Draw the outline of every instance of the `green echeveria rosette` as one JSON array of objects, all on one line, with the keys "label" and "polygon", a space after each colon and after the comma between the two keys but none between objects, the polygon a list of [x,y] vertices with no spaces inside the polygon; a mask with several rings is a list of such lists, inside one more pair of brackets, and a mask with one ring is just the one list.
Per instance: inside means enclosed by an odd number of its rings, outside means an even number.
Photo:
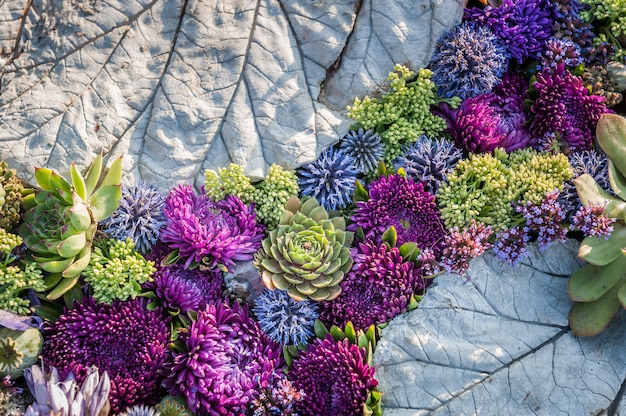
[{"label": "green echeveria rosette", "polygon": [[353,233],[345,231],[345,221],[342,217],[329,218],[328,212],[313,197],[302,203],[296,196],[287,201],[284,213],[277,228],[271,231],[263,242],[262,247],[255,255],[254,265],[261,272],[264,283],[270,289],[287,290],[290,296],[297,300],[308,298],[318,301],[334,299],[341,293],[339,284],[350,269],[353,262],[350,256],[350,247],[353,237]]}]

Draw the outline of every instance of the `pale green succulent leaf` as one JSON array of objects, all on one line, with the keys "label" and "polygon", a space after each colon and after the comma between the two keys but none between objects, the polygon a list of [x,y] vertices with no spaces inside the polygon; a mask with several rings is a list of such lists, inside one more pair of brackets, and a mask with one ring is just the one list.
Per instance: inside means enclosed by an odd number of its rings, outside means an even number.
[{"label": "pale green succulent leaf", "polygon": [[300,209],[300,212],[307,217],[311,217],[311,212],[316,208],[320,206],[318,201],[314,198],[308,198],[302,205]]},{"label": "pale green succulent leaf", "polygon": [[122,195],[121,185],[108,185],[99,187],[91,196],[89,199],[89,204],[91,208],[92,216],[95,221],[100,221],[110,216],[118,207],[120,203]]},{"label": "pale green succulent leaf", "polygon": [[609,159],[608,164],[608,172],[609,182],[612,189],[616,196],[623,200],[626,200],[626,177],[617,169],[615,164],[613,160]]},{"label": "pale green succulent leaf", "polygon": [[623,156],[626,155],[626,119],[620,115],[614,114],[603,114],[598,121],[596,128],[596,135],[598,143],[609,159],[613,160],[617,168],[622,174],[626,176],[626,158]]},{"label": "pale green succulent leaf", "polygon": [[626,246],[626,227],[617,225],[607,240],[601,239],[596,236],[587,236],[580,244],[578,252],[578,256],[591,264],[599,266],[603,266],[607,265],[618,258],[622,256],[621,248]]},{"label": "pale green succulent leaf", "polygon": [[58,254],[63,257],[68,258],[73,257],[79,254],[83,249],[87,243],[87,240],[85,231],[82,231],[63,240],[60,243],[57,247]]},{"label": "pale green succulent leaf", "polygon": [[80,278],[80,274],[72,278],[64,278],[50,291],[46,297],[49,300],[54,300],[58,299],[73,288],[76,284]]},{"label": "pale green succulent leaf", "polygon": [[53,171],[51,169],[42,167],[36,167],[35,170],[35,179],[37,183],[41,189],[49,191],[53,190],[50,180],[50,177]]},{"label": "pale green succulent leaf", "polygon": [[622,307],[626,309],[626,282],[623,282],[618,291],[618,299]]},{"label": "pale green succulent leaf", "polygon": [[620,308],[620,302],[617,295],[622,286],[615,285],[601,297],[593,302],[577,302],[572,308],[569,315],[569,322],[573,333],[577,336],[591,336],[596,335],[603,331]]},{"label": "pale green succulent leaf", "polygon": [[312,219],[317,222],[320,222],[328,219],[329,218],[328,213],[323,207],[319,206],[317,206],[311,210],[308,216]]},{"label": "pale green succulent leaf", "polygon": [[339,233],[339,232],[343,233],[346,227],[345,219],[343,217],[339,216],[331,218],[331,222],[333,225],[336,232]]},{"label": "pale green succulent leaf", "polygon": [[[306,296],[309,296],[315,293],[316,293],[317,289],[312,284],[309,280],[305,280],[301,283],[300,283],[295,286],[298,291],[302,294]],[[320,291],[322,290],[324,289],[320,289]]]},{"label": "pale green succulent leaf", "polygon": [[271,277],[272,282],[276,288],[283,290],[287,290],[293,288],[293,286],[285,279],[283,274],[273,274]]},{"label": "pale green succulent leaf", "polygon": [[626,256],[621,256],[606,266],[586,265],[572,275],[568,282],[568,293],[571,300],[577,302],[592,302],[602,297],[616,285],[622,278],[626,277]]},{"label": "pale green succulent leaf", "polygon": [[98,187],[104,187],[114,185],[120,185],[122,176],[122,156],[120,156],[111,164],[104,178]]},{"label": "pale green succulent leaf", "polygon": [[74,189],[78,196],[84,200],[86,200],[88,195],[87,194],[85,180],[74,162],[70,166],[70,175],[72,184]]},{"label": "pale green succulent leaf", "polygon": [[357,335],[354,326],[352,322],[348,321],[345,326],[344,331],[346,337],[352,345],[357,345]]},{"label": "pale green succulent leaf", "polygon": [[84,202],[80,201],[76,201],[73,206],[69,210],[70,220],[72,224],[76,229],[81,230],[85,230],[91,225],[92,221],[91,215],[87,206]]},{"label": "pale green succulent leaf", "polygon": [[332,276],[328,275],[321,275],[316,279],[310,282],[314,287],[318,289],[327,287],[331,284],[333,279]]},{"label": "pale green succulent leaf", "polygon": [[626,202],[625,202],[619,198],[609,194],[599,186],[591,176],[587,174],[583,174],[578,177],[574,181],[580,201],[584,206],[599,205],[605,206],[604,214],[612,218],[616,218],[625,219],[626,209]]},{"label": "pale green succulent leaf", "polygon": [[65,279],[79,277],[88,265],[91,257],[91,247],[87,244],[76,257],[75,261],[66,268],[62,273],[62,274]]},{"label": "pale green succulent leaf", "polygon": [[48,258],[40,256],[33,255],[33,257],[37,262],[42,269],[50,273],[60,273],[64,271],[72,262],[74,258],[61,258],[59,255],[55,258]]},{"label": "pale green succulent leaf", "polygon": [[261,263],[262,267],[272,273],[281,273],[284,271],[283,270],[280,266],[279,262],[273,258],[267,258],[267,257],[262,259]]},{"label": "pale green succulent leaf", "polygon": [[[285,205],[285,210],[293,214],[300,210],[302,206],[302,202],[301,201],[298,197],[294,196],[287,200],[287,201]],[[282,218],[281,219],[281,223],[283,223]]]},{"label": "pale green succulent leaf", "polygon": [[297,273],[286,273],[282,274],[282,276],[289,284],[293,285],[297,285],[301,284],[306,280],[302,278],[302,275],[298,275]]},{"label": "pale green succulent leaf", "polygon": [[87,173],[85,177],[85,182],[86,192],[87,196],[91,196],[95,190],[98,183],[100,179],[102,168],[102,154],[99,154],[92,162],[89,167]]}]

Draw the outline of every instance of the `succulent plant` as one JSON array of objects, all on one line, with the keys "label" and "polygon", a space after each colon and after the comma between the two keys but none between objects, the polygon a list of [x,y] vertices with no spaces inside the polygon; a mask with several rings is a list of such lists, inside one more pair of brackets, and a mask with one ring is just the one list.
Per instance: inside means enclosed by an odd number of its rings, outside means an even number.
[{"label": "succulent plant", "polygon": [[23,330],[19,330],[2,327],[0,330],[0,379],[8,375],[13,379],[20,377],[26,368],[30,367],[38,361],[43,342],[43,337],[37,328],[30,328]]},{"label": "succulent plant", "polygon": [[345,220],[341,217],[329,218],[328,212],[313,198],[303,202],[295,196],[287,201],[283,215],[277,228],[269,232],[269,236],[262,242],[262,249],[255,254],[254,265],[261,272],[264,283],[270,289],[278,288],[287,291],[295,300],[302,300],[308,297],[317,301],[334,299],[342,292],[339,284],[353,264],[349,249],[353,239],[353,233],[345,231]]},{"label": "succulent plant", "polygon": [[6,162],[0,161],[0,228],[7,230],[11,230],[13,226],[19,222],[20,218],[22,199],[22,194],[23,186],[21,181],[17,176],[16,171],[8,168]]},{"label": "succulent plant", "polygon": [[603,190],[589,174],[583,174],[574,180],[582,205],[589,206],[599,205],[604,206],[604,215],[615,219],[613,232],[608,239],[591,236],[586,237],[580,244],[578,256],[589,263],[573,274],[569,279],[568,290],[570,299],[575,302],[569,314],[570,326],[574,334],[581,336],[595,335],[603,331],[621,307],[626,307],[626,242],[626,119],[616,114],[604,114],[599,121],[596,134],[598,143],[609,159],[609,181],[614,192],[614,196]]},{"label": "succulent plant", "polygon": [[99,222],[113,213],[119,205],[122,193],[120,184],[122,171],[121,157],[114,161],[103,177],[102,155],[98,155],[90,165],[86,177],[80,173],[75,163],[70,166],[71,179],[67,180],[50,168],[36,168],[35,178],[39,188],[24,198],[23,205],[26,211],[23,217],[24,222],[20,228],[20,233],[33,258],[43,270],[49,273],[46,278],[46,284],[50,291],[46,297],[52,300],[58,298],[71,289],[77,282],[82,272],[89,263],[92,243]]},{"label": "succulent plant", "polygon": [[53,367],[49,374],[45,374],[43,369],[35,365],[25,371],[25,377],[29,388],[36,401],[26,411],[25,416],[108,416],[110,409],[108,397],[111,384],[106,371],[100,376],[96,367],[90,369],[88,375],[79,388],[73,374],[69,374],[65,380],[60,380],[57,370]]}]

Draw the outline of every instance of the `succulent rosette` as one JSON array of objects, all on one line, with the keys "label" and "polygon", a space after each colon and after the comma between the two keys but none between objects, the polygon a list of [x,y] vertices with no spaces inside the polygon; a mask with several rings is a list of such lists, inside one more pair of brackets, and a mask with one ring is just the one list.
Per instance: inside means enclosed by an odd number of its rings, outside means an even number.
[{"label": "succulent rosette", "polygon": [[261,272],[264,284],[270,289],[276,288],[286,290],[295,300],[302,300],[308,297],[317,301],[335,299],[341,291],[339,284],[353,264],[349,248],[353,239],[353,233],[345,230],[345,221],[342,217],[329,218],[328,212],[313,197],[303,203],[295,196],[287,202],[278,227],[270,232],[268,237],[262,242],[262,249],[255,254],[254,266]]},{"label": "succulent rosette", "polygon": [[162,395],[161,384],[165,377],[163,369],[168,359],[168,349],[170,333],[170,320],[159,306],[153,310],[147,310],[147,298],[139,298],[129,301],[118,301],[111,304],[97,303],[91,298],[84,298],[81,303],[75,302],[72,309],[66,310],[55,323],[50,324],[44,329],[45,340],[42,352],[43,362],[58,369],[62,379],[72,372],[80,383],[84,380],[92,366],[96,366],[100,371],[106,371],[111,379],[111,390],[109,396],[112,410],[117,413],[135,404],[156,404]]},{"label": "succulent rosette", "polygon": [[122,193],[120,184],[122,172],[121,156],[113,162],[106,175],[102,176],[102,155],[98,155],[90,165],[86,176],[82,175],[74,163],[70,167],[71,180],[67,180],[53,170],[46,168],[36,168],[35,177],[39,188],[24,198],[23,205],[26,210],[20,232],[25,244],[32,253],[33,258],[43,270],[50,274],[45,278],[47,286],[53,288],[48,294],[48,299],[56,299],[71,289],[78,281],[82,272],[87,266],[91,257],[91,246],[99,222],[113,213],[119,205]]},{"label": "succulent rosette", "polygon": [[268,338],[261,330],[257,323],[249,316],[247,307],[242,307],[236,303],[231,307],[224,303],[209,305],[205,309],[198,312],[197,317],[180,336],[173,346],[173,363],[169,369],[169,375],[163,384],[172,396],[183,395],[188,406],[194,414],[205,415],[226,415],[243,414],[249,402],[257,397],[261,386],[270,385],[282,369],[283,363],[281,346]]},{"label": "succulent rosette", "polygon": [[182,258],[186,268],[194,268],[201,264],[209,269],[234,267],[235,261],[250,261],[259,247],[264,236],[265,226],[257,222],[253,204],[244,204],[239,197],[229,195],[223,200],[214,202],[202,191],[200,195],[196,194],[191,185],[181,185],[174,188],[166,199],[164,209],[166,224],[160,231],[160,239],[174,249],[173,255],[175,259]]},{"label": "succulent rosette", "polygon": [[438,254],[443,247],[442,243],[444,235],[444,228],[439,211],[436,207],[434,196],[424,190],[423,184],[412,179],[399,174],[384,175],[370,184],[366,199],[356,202],[357,207],[351,219],[354,223],[348,228],[353,231],[361,227],[366,238],[375,241],[379,241],[387,229],[393,225],[397,233],[397,244],[401,245],[407,242],[415,242],[421,250],[427,248],[433,249]]}]

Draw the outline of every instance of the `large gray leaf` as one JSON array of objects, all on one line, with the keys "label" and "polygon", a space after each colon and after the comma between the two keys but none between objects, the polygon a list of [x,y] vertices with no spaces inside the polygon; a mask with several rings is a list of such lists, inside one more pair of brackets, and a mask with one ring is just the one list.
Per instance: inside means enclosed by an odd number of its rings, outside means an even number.
[{"label": "large gray leaf", "polygon": [[[32,179],[33,166],[48,166],[64,171],[74,159],[83,167],[101,150],[109,157],[125,154],[126,181],[145,180],[166,189],[180,182],[202,182],[204,169],[220,167],[232,162],[243,165],[248,176],[262,177],[272,162],[291,168],[314,159],[322,149],[340,139],[349,124],[342,111],[356,94],[364,94],[377,82],[383,80],[396,62],[409,62],[414,68],[426,65],[434,42],[444,28],[459,22],[462,12],[461,0],[416,1],[404,0],[232,0],[212,1],[190,0],[0,0],[0,155],[25,178]],[[332,110],[318,100],[321,91],[334,102]]]},{"label": "large gray leaf", "polygon": [[503,264],[490,252],[471,262],[469,282],[457,274],[447,274],[437,278],[436,285],[429,290],[418,309],[394,319],[383,331],[383,337],[375,353],[376,377],[380,382],[379,389],[384,392],[383,401],[386,416],[410,416],[426,414],[447,415],[475,414],[494,415],[589,415],[614,414],[620,403],[624,412],[624,386],[626,382],[626,314],[622,313],[603,334],[589,338],[574,338],[568,326],[567,315],[571,306],[567,294],[567,277],[582,265],[576,258],[577,242],[571,240],[567,245],[555,244],[542,254],[534,248],[530,258],[515,267]]}]

